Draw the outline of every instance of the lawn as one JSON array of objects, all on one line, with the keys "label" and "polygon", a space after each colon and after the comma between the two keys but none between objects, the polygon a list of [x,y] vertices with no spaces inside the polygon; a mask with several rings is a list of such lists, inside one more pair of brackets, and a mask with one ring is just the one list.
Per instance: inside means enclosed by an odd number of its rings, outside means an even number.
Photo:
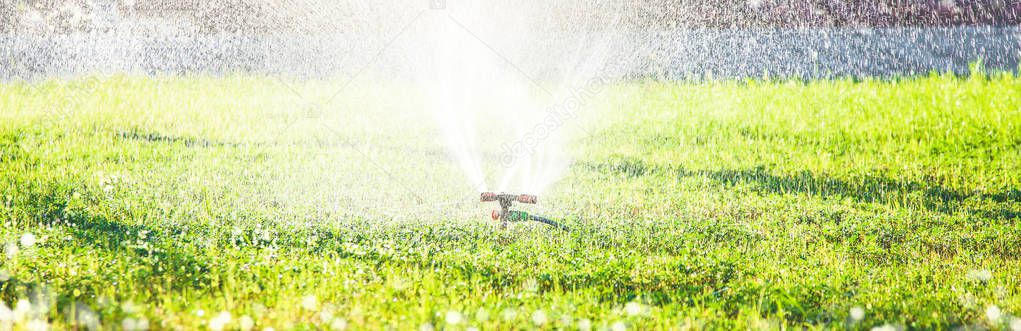
[{"label": "lawn", "polygon": [[[887,80],[661,82],[635,81],[607,84],[585,104],[585,115],[572,127],[571,154],[574,161],[567,174],[531,211],[565,221],[570,233],[539,224],[515,224],[502,230],[486,217],[488,210],[444,148],[429,117],[412,106],[424,98],[400,83],[343,85],[343,81],[305,81],[247,75],[142,77],[122,76],[0,84],[0,330],[50,328],[259,330],[318,329],[699,329],[776,328],[869,329],[875,327],[1021,329],[1021,248],[1021,76],[999,75],[933,76]],[[488,169],[499,162],[498,147],[484,153]]]}]

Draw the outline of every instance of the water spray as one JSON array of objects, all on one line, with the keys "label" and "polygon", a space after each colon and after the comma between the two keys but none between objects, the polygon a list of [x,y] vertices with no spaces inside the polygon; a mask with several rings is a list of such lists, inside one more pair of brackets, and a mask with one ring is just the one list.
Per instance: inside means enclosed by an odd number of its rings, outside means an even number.
[{"label": "water spray", "polygon": [[502,209],[492,211],[492,217],[494,221],[499,220],[504,228],[510,222],[534,221],[546,224],[560,229],[569,232],[569,228],[557,222],[547,218],[535,215],[522,211],[510,210],[514,202],[518,202],[528,204],[535,204],[538,198],[534,195],[524,194],[514,194],[487,192],[482,192],[480,202],[487,202],[498,201]]}]

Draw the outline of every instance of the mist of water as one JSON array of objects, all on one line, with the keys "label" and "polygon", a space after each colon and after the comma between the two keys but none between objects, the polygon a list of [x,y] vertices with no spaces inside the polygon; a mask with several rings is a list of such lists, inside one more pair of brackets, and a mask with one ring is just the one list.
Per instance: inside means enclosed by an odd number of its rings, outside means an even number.
[{"label": "mist of water", "polygon": [[613,38],[622,26],[619,19],[607,14],[612,12],[607,4],[578,4],[570,10],[545,3],[521,3],[506,1],[474,1],[454,4],[429,13],[411,35],[414,42],[404,49],[413,53],[407,56],[418,86],[424,89],[429,100],[425,110],[433,114],[440,134],[452,157],[463,170],[472,187],[480,191],[488,190],[542,193],[561,178],[572,161],[567,146],[584,109],[584,100],[579,100],[578,93],[606,73],[609,54],[618,47]]},{"label": "mist of water", "polygon": [[[459,168],[470,191],[491,190],[543,194],[562,179],[571,163],[575,138],[594,135],[586,126],[591,101],[605,83],[623,74],[658,79],[705,79],[759,77],[894,77],[938,70],[966,73],[972,60],[980,59],[988,66],[1017,72],[1019,54],[1016,6],[988,5],[991,26],[941,27],[913,27],[917,17],[932,17],[919,23],[951,23],[932,15],[907,15],[891,28],[871,21],[873,9],[830,3],[821,11],[765,1],[733,1],[707,7],[705,2],[572,0],[522,3],[505,0],[454,1],[450,0],[344,0],[161,2],[94,0],[82,5],[44,2],[0,10],[0,81],[10,77],[91,75],[97,72],[125,72],[130,74],[243,72],[270,75],[281,89],[296,92],[279,113],[340,109],[328,100],[310,100],[301,89],[301,80],[327,78],[331,95],[364,90],[387,91],[398,85],[411,91],[380,92],[382,100],[358,96],[358,105],[395,103],[429,119],[411,125],[434,128],[428,137],[444,147],[452,165]],[[950,1],[931,8],[958,7],[978,6]],[[434,184],[423,178],[421,185],[398,190],[416,191]],[[365,176],[392,177],[389,168]],[[350,85],[381,82],[378,89]],[[277,124],[290,129],[290,119]],[[298,75],[295,84],[286,80]]]}]

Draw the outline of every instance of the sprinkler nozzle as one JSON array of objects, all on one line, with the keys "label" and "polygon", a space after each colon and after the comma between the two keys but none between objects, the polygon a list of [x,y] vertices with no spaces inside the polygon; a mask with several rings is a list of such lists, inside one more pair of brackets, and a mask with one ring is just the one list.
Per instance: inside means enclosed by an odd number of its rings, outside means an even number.
[{"label": "sprinkler nozzle", "polygon": [[521,194],[520,196],[519,194],[517,201],[522,203],[533,204],[537,203],[537,198],[535,195]]},{"label": "sprinkler nozzle", "polygon": [[536,215],[531,215],[527,212],[510,210],[514,202],[533,204],[537,203],[537,196],[528,194],[513,194],[489,192],[482,192],[480,195],[480,202],[489,202],[498,201],[501,208],[498,210],[493,210],[491,214],[492,219],[500,221],[504,227],[509,222],[529,221],[529,220],[547,224],[557,227],[566,231],[568,228],[552,220]]}]

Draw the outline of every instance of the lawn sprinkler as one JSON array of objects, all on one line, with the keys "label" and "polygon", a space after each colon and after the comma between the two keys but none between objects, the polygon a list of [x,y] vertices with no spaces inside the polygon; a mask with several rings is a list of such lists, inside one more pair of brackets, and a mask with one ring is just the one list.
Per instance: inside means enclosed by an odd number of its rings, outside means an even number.
[{"label": "lawn sprinkler", "polygon": [[498,201],[502,209],[492,211],[492,217],[494,221],[498,220],[501,222],[501,226],[505,227],[508,223],[512,222],[535,221],[559,228],[565,231],[569,231],[569,228],[559,223],[549,219],[522,211],[509,210],[515,201],[521,203],[534,204],[538,201],[536,195],[522,194],[512,194],[488,192],[482,192],[480,202],[487,202]]}]

